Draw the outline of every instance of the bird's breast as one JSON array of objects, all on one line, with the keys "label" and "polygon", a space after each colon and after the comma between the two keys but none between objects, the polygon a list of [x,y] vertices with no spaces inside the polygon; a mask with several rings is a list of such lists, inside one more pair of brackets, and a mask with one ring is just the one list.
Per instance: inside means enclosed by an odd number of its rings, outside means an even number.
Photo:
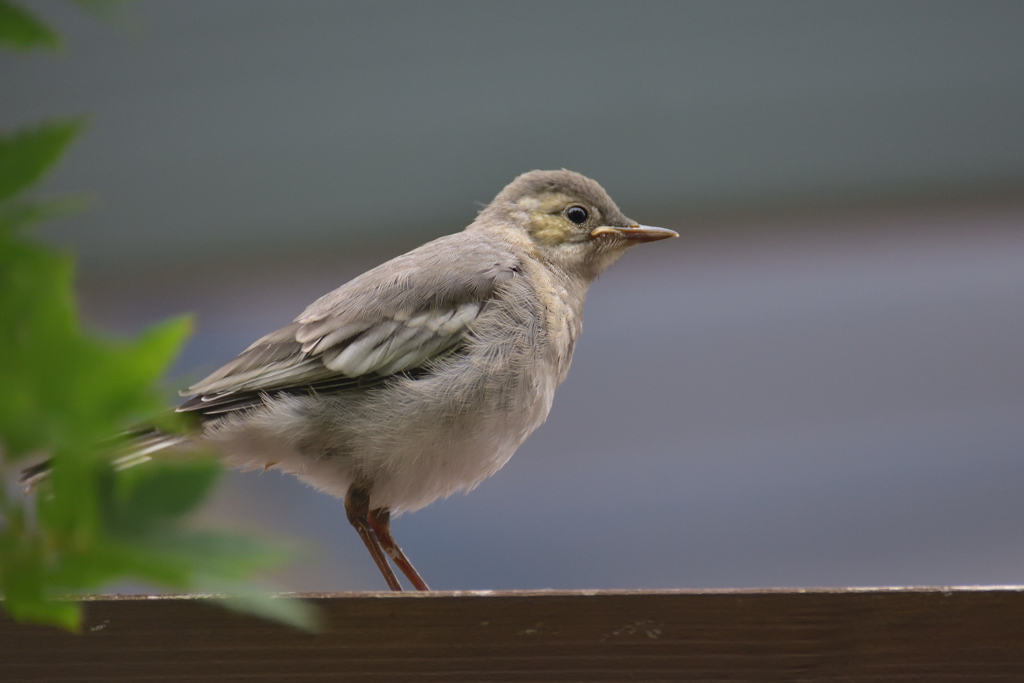
[{"label": "bird's breast", "polygon": [[541,263],[535,263],[526,271],[532,285],[532,293],[536,301],[536,315],[541,325],[534,341],[535,351],[550,367],[549,371],[556,387],[563,382],[568,372],[576,342],[582,329],[582,317],[586,286],[567,277],[557,275]]}]

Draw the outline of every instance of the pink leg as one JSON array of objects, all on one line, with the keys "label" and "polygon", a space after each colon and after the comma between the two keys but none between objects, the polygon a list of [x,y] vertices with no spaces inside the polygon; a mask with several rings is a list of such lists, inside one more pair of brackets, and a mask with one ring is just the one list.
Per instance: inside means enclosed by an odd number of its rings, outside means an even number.
[{"label": "pink leg", "polygon": [[418,591],[428,591],[429,587],[421,577],[390,534],[390,512],[388,508],[379,508],[369,513],[368,520],[382,548],[391,559],[399,568]]},{"label": "pink leg", "polygon": [[345,507],[348,519],[360,536],[392,591],[403,591],[400,584],[392,570],[377,538],[370,526],[369,513],[369,494],[367,490],[353,485],[348,491],[345,497]]}]

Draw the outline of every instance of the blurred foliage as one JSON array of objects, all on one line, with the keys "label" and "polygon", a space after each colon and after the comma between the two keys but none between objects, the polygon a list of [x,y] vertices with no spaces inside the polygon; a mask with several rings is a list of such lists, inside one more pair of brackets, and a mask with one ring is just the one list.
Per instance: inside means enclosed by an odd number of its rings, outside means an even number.
[{"label": "blurred foliage", "polygon": [[[76,630],[81,625],[81,605],[66,594],[97,589],[116,580],[135,579],[182,591],[217,591],[238,595],[228,605],[310,629],[314,623],[307,603],[263,595],[244,584],[254,573],[284,560],[284,553],[247,538],[189,530],[182,519],[208,494],[222,470],[211,457],[165,459],[117,471],[111,464],[115,456],[131,452],[131,437],[116,437],[137,423],[159,421],[161,429],[182,431],[189,426],[169,415],[158,383],[190,331],[187,317],[167,321],[128,341],[104,339],[83,330],[75,310],[72,258],[34,239],[29,230],[34,224],[74,209],[80,202],[61,200],[42,201],[31,196],[31,188],[54,166],[85,125],[85,118],[37,124],[0,137],[0,452],[4,458],[0,481],[0,582],[4,607],[14,618]],[[0,0],[0,44],[20,49],[55,48],[60,42],[55,33],[23,10]],[[53,469],[33,495],[21,495],[16,482],[20,469],[29,455],[49,456]]]},{"label": "blurred foliage", "polygon": [[22,50],[38,48],[47,49],[57,49],[61,44],[59,36],[43,23],[21,8],[5,0],[0,0],[0,45]]}]

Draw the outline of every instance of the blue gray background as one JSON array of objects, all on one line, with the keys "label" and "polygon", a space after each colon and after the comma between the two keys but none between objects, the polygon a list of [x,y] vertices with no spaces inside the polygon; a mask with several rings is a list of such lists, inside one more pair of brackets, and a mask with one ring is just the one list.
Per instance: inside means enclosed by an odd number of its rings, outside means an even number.
[{"label": "blue gray background", "polygon": [[[198,330],[174,373],[181,382],[203,375],[346,279],[425,240],[460,229],[512,176],[532,168],[569,167],[599,179],[631,218],[680,230],[682,239],[636,248],[593,286],[574,367],[549,419],[501,472],[474,491],[396,520],[394,532],[434,588],[681,587],[1021,583],[1024,578],[1024,147],[1024,5],[1014,2],[423,3],[134,2],[103,23],[57,3],[24,3],[56,25],[67,39],[64,54],[0,57],[0,126],[91,111],[90,129],[46,185],[47,193],[88,192],[94,210],[46,228],[46,237],[77,249],[84,314],[99,329],[129,333],[173,313],[195,311]],[[382,588],[383,584],[344,517],[342,504],[275,473],[229,475],[203,520],[298,539],[308,550],[276,583],[299,591]]]}]

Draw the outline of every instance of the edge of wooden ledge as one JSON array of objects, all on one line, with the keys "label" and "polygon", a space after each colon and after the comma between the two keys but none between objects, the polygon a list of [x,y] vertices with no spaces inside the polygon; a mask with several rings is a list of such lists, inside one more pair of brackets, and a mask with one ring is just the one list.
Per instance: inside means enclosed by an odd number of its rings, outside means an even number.
[{"label": "edge of wooden ledge", "polygon": [[321,609],[326,628],[314,635],[219,608],[214,594],[84,596],[87,616],[80,636],[50,628],[17,624],[0,616],[0,679],[6,683],[82,683],[86,681],[167,683],[254,680],[294,683],[333,681],[442,681],[446,683],[628,681],[803,681],[847,683],[915,683],[922,681],[990,683],[1024,680],[1024,585],[978,586],[636,590],[571,590],[300,593],[278,594],[308,599]]},{"label": "edge of wooden ledge", "polygon": [[[1000,585],[904,586],[808,587],[724,588],[696,589],[645,589],[641,588],[607,589],[542,589],[492,590],[488,589],[470,590],[405,591],[401,592],[385,591],[293,592],[270,592],[274,597],[319,600],[354,598],[415,598],[419,599],[460,597],[487,598],[525,597],[536,598],[548,596],[568,597],[622,596],[643,595],[647,596],[752,595],[835,595],[846,594],[941,593],[1024,592],[1024,584]],[[169,600],[214,600],[228,596],[220,593],[118,594],[75,595],[72,599],[86,601]]]}]

